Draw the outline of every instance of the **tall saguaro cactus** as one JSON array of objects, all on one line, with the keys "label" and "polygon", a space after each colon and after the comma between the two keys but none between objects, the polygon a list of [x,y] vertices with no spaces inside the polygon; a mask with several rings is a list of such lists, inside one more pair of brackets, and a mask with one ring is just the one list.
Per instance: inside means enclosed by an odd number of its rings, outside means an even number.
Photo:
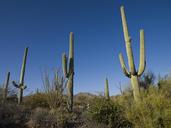
[{"label": "tall saguaro cactus", "polygon": [[130,70],[129,72],[128,69],[127,69],[122,55],[120,52],[119,57],[122,69],[124,73],[127,77],[131,79],[131,81],[133,92],[134,97],[135,101],[138,101],[140,98],[140,94],[138,78],[139,77],[142,75],[145,69],[146,62],[145,61],[145,56],[144,39],[144,31],[142,28],[140,31],[140,62],[138,71],[136,71],[135,67],[133,54],[131,46],[131,38],[129,34],[127,25],[126,18],[124,10],[124,8],[125,7],[121,6],[121,13],[122,23],[124,35],[125,43],[126,47],[126,51],[128,59],[128,63]]},{"label": "tall saguaro cactus", "polygon": [[6,80],[4,84],[4,86],[3,90],[4,88],[3,93],[3,100],[5,103],[8,93],[8,89],[10,77],[10,72],[8,72],[7,75]]},{"label": "tall saguaro cactus", "polygon": [[[67,88],[68,104],[68,110],[71,111],[72,111],[73,107],[73,87],[74,71],[74,36],[73,32],[70,32],[70,38],[69,45],[70,43],[69,50],[69,58],[67,62],[67,57],[65,53],[63,54],[62,58],[62,62],[63,72],[66,78],[68,79],[67,84]],[[69,65],[68,63],[69,60]]]},{"label": "tall saguaro cactus", "polygon": [[23,60],[21,71],[19,84],[18,84],[14,81],[13,80],[13,84],[17,89],[18,87],[18,104],[21,104],[23,97],[23,90],[27,88],[27,86],[25,86],[24,81],[25,74],[26,64],[28,51],[28,47],[26,48],[25,49]]},{"label": "tall saguaro cactus", "polygon": [[108,80],[106,77],[105,86],[105,97],[108,101],[110,98],[109,93],[109,89]]}]

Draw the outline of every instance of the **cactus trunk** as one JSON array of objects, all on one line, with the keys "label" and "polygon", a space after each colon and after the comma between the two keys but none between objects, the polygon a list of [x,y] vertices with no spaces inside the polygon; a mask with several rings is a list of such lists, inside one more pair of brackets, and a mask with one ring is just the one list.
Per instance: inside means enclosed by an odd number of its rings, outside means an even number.
[{"label": "cactus trunk", "polygon": [[133,92],[133,94],[135,101],[139,101],[140,97],[140,91],[139,86],[138,77],[136,76],[131,76],[131,81]]},{"label": "cactus trunk", "polygon": [[68,110],[71,111],[72,111],[73,107],[73,75],[70,75],[68,80],[67,87],[68,103],[67,102],[68,105]]},{"label": "cactus trunk", "polygon": [[18,84],[14,81],[13,80],[13,84],[17,89],[18,87],[18,104],[21,104],[23,99],[23,90],[27,88],[26,87],[24,84],[24,80],[25,74],[26,65],[28,50],[28,46],[25,50],[23,60],[21,71],[19,84]]},{"label": "cactus trunk", "polygon": [[23,100],[23,89],[19,89],[18,96],[18,104],[21,104]]},{"label": "cactus trunk", "polygon": [[105,87],[105,97],[108,101],[110,97],[109,94],[109,90],[108,79],[106,77],[106,81],[104,82],[106,82]]},{"label": "cactus trunk", "polygon": [[[62,58],[62,62],[63,72],[66,78],[68,79],[67,84],[67,89],[68,103],[67,102],[68,106],[68,110],[71,111],[72,111],[73,107],[73,83],[74,79],[73,81],[74,77],[74,41],[73,32],[70,32],[69,52],[69,58],[67,62],[67,57],[65,53],[63,54]],[[68,63],[69,61],[69,65]]]},{"label": "cactus trunk", "polygon": [[3,101],[5,102],[7,98],[8,93],[8,89],[10,77],[10,72],[8,72],[7,75],[6,80],[4,85],[3,96]]},{"label": "cactus trunk", "polygon": [[124,13],[124,8],[122,5],[121,10],[121,15],[123,28],[125,43],[127,56],[128,58],[128,63],[130,70],[129,72],[128,69],[127,69],[122,55],[120,52],[119,57],[120,61],[123,72],[127,77],[131,79],[132,88],[133,90],[133,94],[135,101],[139,101],[140,99],[140,92],[138,78],[139,77],[142,75],[145,69],[146,62],[145,61],[145,56],[144,39],[144,30],[140,30],[140,62],[138,71],[137,72],[135,67],[134,60],[131,44],[131,37],[129,35],[126,19],[125,12]]}]

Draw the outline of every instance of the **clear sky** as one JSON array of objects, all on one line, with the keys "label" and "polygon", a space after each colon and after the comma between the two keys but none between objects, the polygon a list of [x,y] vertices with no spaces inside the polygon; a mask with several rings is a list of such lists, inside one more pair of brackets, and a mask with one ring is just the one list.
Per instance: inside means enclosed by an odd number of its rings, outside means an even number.
[{"label": "clear sky", "polygon": [[127,61],[120,14],[120,6],[124,5],[130,32],[133,42],[132,42],[136,66],[137,67],[139,63],[139,29],[144,28],[145,30],[145,40],[147,63],[147,70],[150,70],[157,74],[165,74],[171,71],[171,20],[171,0],[89,0],[0,0],[0,83],[3,83],[6,75],[7,70],[11,72],[11,80],[19,80],[20,71],[24,49],[27,45],[30,47],[28,55],[28,60],[26,72],[25,82],[28,87],[26,93],[33,91],[37,88],[42,88],[42,80],[41,78],[42,70],[49,69],[51,72],[53,68],[61,67],[61,56],[63,52],[68,52],[69,31],[73,31],[75,36],[75,79],[74,92],[102,92],[104,89],[105,78],[108,77],[109,81],[110,93],[112,95],[116,94],[120,91],[115,86],[120,82],[125,84],[130,80],[124,76],[121,69],[118,57],[119,52],[123,53],[127,65]]}]

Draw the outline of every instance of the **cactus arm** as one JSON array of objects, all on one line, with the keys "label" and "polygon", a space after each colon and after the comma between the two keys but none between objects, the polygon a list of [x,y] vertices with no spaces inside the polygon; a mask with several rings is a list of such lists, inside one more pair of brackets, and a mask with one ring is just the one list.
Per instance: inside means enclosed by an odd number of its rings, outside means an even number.
[{"label": "cactus arm", "polygon": [[28,51],[28,46],[25,50],[23,60],[21,71],[20,80],[20,84],[23,84],[24,83],[24,79],[25,73],[26,63]]},{"label": "cactus arm", "polygon": [[121,52],[119,55],[120,62],[123,72],[126,76],[130,78],[131,76],[128,70],[127,70],[123,57]]},{"label": "cactus arm", "polygon": [[14,81],[12,81],[12,82],[14,86],[14,87],[19,88],[19,85]]},{"label": "cactus arm", "polygon": [[67,59],[67,57],[65,53],[62,55],[62,66],[63,72],[65,77],[68,77],[67,68],[67,62],[68,64]]},{"label": "cactus arm", "polygon": [[138,72],[138,76],[141,76],[145,69],[146,64],[145,59],[145,54],[144,41],[144,30],[140,30],[140,62]]},{"label": "cactus arm", "polygon": [[70,32],[70,40],[69,53],[69,74],[73,74],[74,72],[74,36],[73,32]]},{"label": "cactus arm", "polygon": [[124,10],[124,8],[125,7],[121,6],[121,13],[122,23],[124,35],[125,42],[126,46],[126,50],[128,59],[128,62],[130,69],[131,74],[134,75],[136,74],[135,66],[133,56],[131,45],[131,37],[129,35],[127,24],[126,18]]},{"label": "cactus arm", "polygon": [[21,86],[22,91],[23,90],[27,88],[27,86]]}]

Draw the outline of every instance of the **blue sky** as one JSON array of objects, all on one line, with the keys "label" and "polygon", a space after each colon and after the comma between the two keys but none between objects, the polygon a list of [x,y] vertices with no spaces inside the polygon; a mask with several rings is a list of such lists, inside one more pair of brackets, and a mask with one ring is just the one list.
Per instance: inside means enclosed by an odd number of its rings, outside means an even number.
[{"label": "blue sky", "polygon": [[7,71],[11,71],[11,80],[19,80],[20,71],[24,48],[29,45],[28,62],[26,72],[25,82],[28,87],[26,93],[33,91],[37,88],[42,88],[42,81],[41,76],[42,70],[49,69],[51,72],[53,68],[61,67],[61,56],[63,52],[68,52],[69,31],[73,31],[75,36],[75,82],[74,91],[75,93],[82,92],[102,92],[104,89],[105,78],[108,76],[111,96],[116,94],[120,91],[116,87],[120,80],[123,85],[130,81],[124,76],[120,67],[118,56],[119,52],[123,52],[126,63],[127,61],[120,14],[120,6],[124,4],[130,35],[131,35],[135,61],[137,67],[139,63],[139,29],[144,28],[145,32],[145,39],[147,63],[147,70],[150,70],[157,74],[165,74],[171,71],[170,63],[171,63],[170,51],[171,45],[171,18],[170,14],[171,10],[171,0],[133,0],[129,1],[125,0],[49,0],[0,0],[0,61],[0,80],[3,84]]}]

